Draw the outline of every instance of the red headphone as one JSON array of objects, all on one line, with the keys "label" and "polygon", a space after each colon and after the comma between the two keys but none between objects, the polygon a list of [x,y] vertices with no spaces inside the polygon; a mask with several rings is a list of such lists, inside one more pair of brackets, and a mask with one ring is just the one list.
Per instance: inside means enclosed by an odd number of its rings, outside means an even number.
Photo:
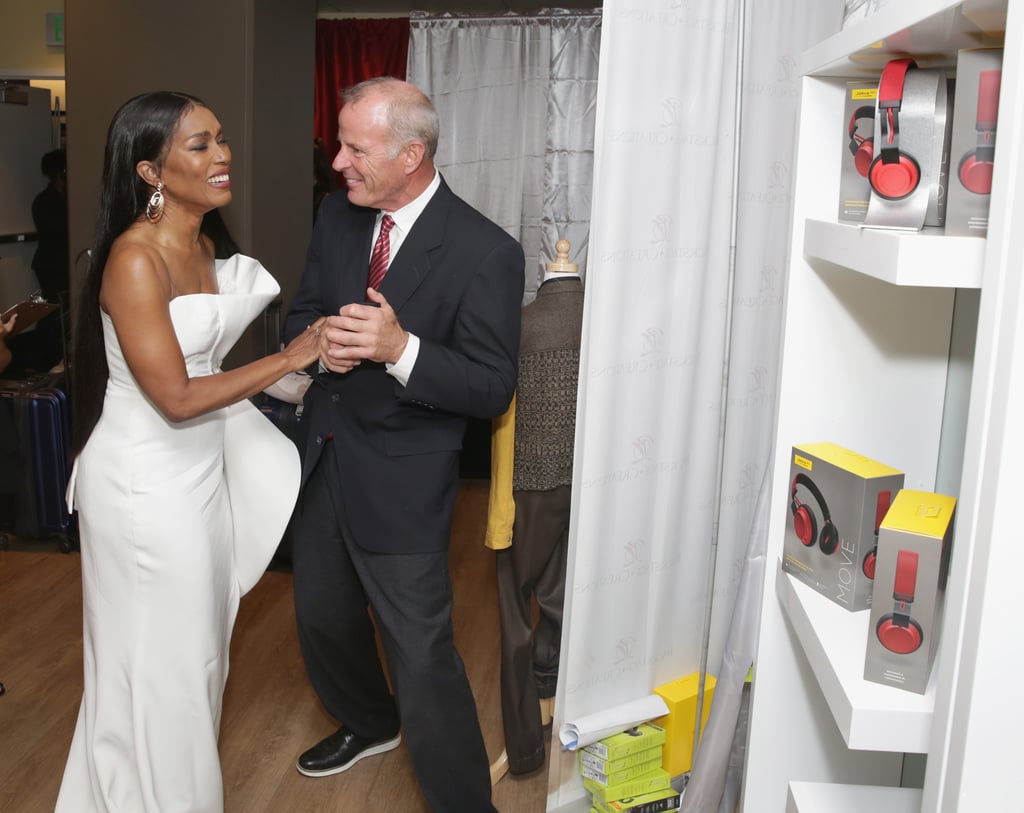
[{"label": "red headphone", "polygon": [[876,503],[876,513],[874,529],[875,543],[874,547],[867,553],[862,563],[862,568],[866,577],[873,580],[875,576],[875,571],[877,556],[877,542],[880,526],[886,515],[891,504],[891,490],[885,490],[878,493]]},{"label": "red headphone", "polygon": [[[875,109],[873,105],[869,106],[865,105],[857,108],[852,115],[848,125],[849,149],[854,158],[854,164],[858,173],[862,176],[867,177],[873,154],[873,136]],[[857,120],[870,120],[871,124],[868,130],[870,136],[866,137],[858,133]]]},{"label": "red headphone", "polygon": [[909,606],[914,600],[918,562],[918,553],[902,549],[898,551],[893,592],[895,603],[894,612],[881,617],[876,626],[876,633],[879,640],[886,649],[898,654],[910,654],[919,648],[923,639],[923,632],[920,626],[909,614]]},{"label": "red headphone", "polygon": [[872,189],[883,198],[889,200],[900,200],[910,195],[917,187],[920,180],[920,168],[915,159],[899,149],[899,115],[903,98],[905,78],[908,71],[917,65],[911,58],[892,59],[885,67],[880,80],[877,105],[882,141],[879,152],[873,159],[869,167],[868,176]]},{"label": "red headphone", "polygon": [[978,134],[976,148],[966,153],[960,160],[958,176],[963,187],[973,193],[984,195],[990,194],[993,174],[993,160],[1001,75],[1001,70],[994,69],[981,72],[979,76],[977,108],[975,128]]},{"label": "red headphone", "polygon": [[[810,478],[801,473],[796,473],[791,488],[791,509],[794,529],[798,538],[803,545],[809,547],[817,543],[824,554],[832,554],[838,547],[841,539],[837,528],[832,522],[827,505],[820,491]],[[816,500],[822,515],[822,526],[819,534],[814,514],[807,505],[801,503],[796,493],[798,485],[805,487]]]}]

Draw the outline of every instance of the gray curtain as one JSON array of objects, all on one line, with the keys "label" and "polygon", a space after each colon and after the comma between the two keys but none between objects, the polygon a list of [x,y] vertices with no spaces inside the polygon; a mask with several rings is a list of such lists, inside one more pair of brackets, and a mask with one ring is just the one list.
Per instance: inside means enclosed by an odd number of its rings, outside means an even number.
[{"label": "gray curtain", "polygon": [[454,191],[503,227],[523,245],[527,261],[526,302],[532,299],[543,277],[544,265],[555,258],[555,243],[562,238],[571,241],[570,261],[578,263],[584,275],[589,230],[601,12],[546,10],[533,15],[505,14],[496,16],[411,13],[407,79],[432,97],[443,125],[436,164]]}]

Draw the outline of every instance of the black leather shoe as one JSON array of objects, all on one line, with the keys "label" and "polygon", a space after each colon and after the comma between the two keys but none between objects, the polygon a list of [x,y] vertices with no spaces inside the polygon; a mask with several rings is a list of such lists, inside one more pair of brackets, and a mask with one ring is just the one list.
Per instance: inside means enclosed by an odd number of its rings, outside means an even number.
[{"label": "black leather shoe", "polygon": [[302,754],[298,759],[296,765],[297,770],[304,775],[312,777],[328,776],[345,771],[365,757],[384,753],[397,748],[401,741],[400,733],[389,739],[376,741],[366,739],[343,727]]}]

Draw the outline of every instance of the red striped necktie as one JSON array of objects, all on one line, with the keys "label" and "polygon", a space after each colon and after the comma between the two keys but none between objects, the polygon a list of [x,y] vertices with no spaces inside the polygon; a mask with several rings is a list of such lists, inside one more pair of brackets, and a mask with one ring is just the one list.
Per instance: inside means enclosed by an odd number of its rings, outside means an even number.
[{"label": "red striped necktie", "polygon": [[380,232],[371,255],[368,276],[368,287],[378,288],[387,271],[390,254],[390,244],[389,233],[394,224],[392,217],[386,213],[382,218]]}]

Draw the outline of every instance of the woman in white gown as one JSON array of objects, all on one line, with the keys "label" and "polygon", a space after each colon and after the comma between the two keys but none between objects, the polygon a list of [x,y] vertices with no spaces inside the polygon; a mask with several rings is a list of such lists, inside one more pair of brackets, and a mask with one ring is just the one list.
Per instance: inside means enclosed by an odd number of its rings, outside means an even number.
[{"label": "woman in white gown", "polygon": [[217,741],[231,634],[240,598],[259,579],[279,542],[296,498],[299,474],[297,450],[247,399],[289,373],[307,368],[318,356],[320,323],[313,325],[282,351],[229,371],[220,370],[221,361],[245,328],[280,291],[276,281],[254,260],[239,255],[215,262],[213,241],[201,231],[205,213],[230,202],[230,151],[215,115],[199,100],[186,94],[159,92],[133,98],[116,113],[108,133],[97,234],[79,304],[75,335],[72,402],[76,460],[68,495],[79,513],[84,607],[84,694],[56,808],[61,813],[211,813],[224,809]]}]

